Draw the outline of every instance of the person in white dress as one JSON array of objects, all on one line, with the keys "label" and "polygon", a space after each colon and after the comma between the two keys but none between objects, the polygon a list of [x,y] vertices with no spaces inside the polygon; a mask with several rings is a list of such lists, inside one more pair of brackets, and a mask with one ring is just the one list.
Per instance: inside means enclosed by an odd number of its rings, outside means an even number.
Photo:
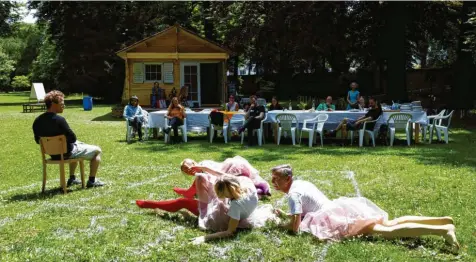
[{"label": "person in white dress", "polygon": [[276,189],[289,195],[289,206],[290,212],[286,213],[278,208],[275,213],[289,218],[290,222],[282,226],[287,229],[294,232],[304,231],[312,234],[322,240],[338,240],[352,236],[365,235],[377,235],[388,239],[402,237],[416,237],[426,235],[434,235],[443,236],[448,244],[459,250],[459,245],[456,238],[452,217],[439,217],[405,216],[388,221],[388,214],[371,201],[364,197],[341,197],[331,201],[310,182],[293,179],[292,167],[286,164],[272,168],[272,184]]}]

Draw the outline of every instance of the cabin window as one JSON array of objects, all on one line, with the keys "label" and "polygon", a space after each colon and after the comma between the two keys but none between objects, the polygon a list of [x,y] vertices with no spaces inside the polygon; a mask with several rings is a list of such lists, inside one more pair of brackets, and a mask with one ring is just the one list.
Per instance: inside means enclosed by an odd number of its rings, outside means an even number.
[{"label": "cabin window", "polygon": [[144,64],[145,77],[145,81],[162,81],[162,64],[158,63],[146,63],[148,64]]}]

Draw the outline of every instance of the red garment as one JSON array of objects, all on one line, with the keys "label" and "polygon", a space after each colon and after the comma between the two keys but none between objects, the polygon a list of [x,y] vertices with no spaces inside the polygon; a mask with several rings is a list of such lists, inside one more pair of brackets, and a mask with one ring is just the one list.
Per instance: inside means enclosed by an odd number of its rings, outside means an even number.
[{"label": "red garment", "polygon": [[195,197],[197,191],[196,187],[195,180],[194,181],[190,188],[189,189],[179,188],[174,188],[173,190],[178,194],[182,195],[186,198],[194,198],[194,195]]},{"label": "red garment", "polygon": [[154,209],[156,208],[164,210],[170,212],[176,212],[184,208],[188,210],[197,216],[199,216],[198,205],[198,201],[194,199],[186,198],[180,198],[178,199],[168,200],[162,201],[140,200],[136,200],[136,204],[141,208],[150,208]]}]

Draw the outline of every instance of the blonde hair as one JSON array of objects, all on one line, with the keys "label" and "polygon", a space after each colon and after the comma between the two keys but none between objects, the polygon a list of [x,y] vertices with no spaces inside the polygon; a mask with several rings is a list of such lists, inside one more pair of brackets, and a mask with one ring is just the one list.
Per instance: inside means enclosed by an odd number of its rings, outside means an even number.
[{"label": "blonde hair", "polygon": [[187,173],[188,169],[189,169],[194,165],[195,161],[191,159],[187,159],[189,158],[185,159],[181,162],[181,171],[185,173]]},{"label": "blonde hair", "polygon": [[217,197],[221,198],[225,198],[225,193],[227,189],[233,199],[237,199],[241,198],[243,191],[239,182],[237,178],[233,176],[229,175],[223,175],[218,179],[214,186],[215,194],[216,192]]},{"label": "blonde hair", "polygon": [[[173,97],[168,108],[169,113],[173,108],[177,107],[178,108],[181,110],[183,110],[183,107],[180,103],[179,99],[177,97]],[[173,100],[177,100],[178,104],[179,105],[175,106],[173,102],[175,101]]]}]

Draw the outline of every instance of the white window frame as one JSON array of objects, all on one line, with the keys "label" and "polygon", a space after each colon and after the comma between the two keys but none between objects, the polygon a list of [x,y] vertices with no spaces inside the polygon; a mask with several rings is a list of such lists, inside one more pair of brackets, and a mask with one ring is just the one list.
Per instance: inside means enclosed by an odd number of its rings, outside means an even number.
[{"label": "white window frame", "polygon": [[[144,83],[155,83],[153,82],[163,83],[163,78],[164,74],[163,69],[163,62],[146,62],[144,63],[143,63],[144,81]],[[161,80],[147,80],[146,77],[146,65],[160,65],[161,67],[160,74],[161,72]]]}]

